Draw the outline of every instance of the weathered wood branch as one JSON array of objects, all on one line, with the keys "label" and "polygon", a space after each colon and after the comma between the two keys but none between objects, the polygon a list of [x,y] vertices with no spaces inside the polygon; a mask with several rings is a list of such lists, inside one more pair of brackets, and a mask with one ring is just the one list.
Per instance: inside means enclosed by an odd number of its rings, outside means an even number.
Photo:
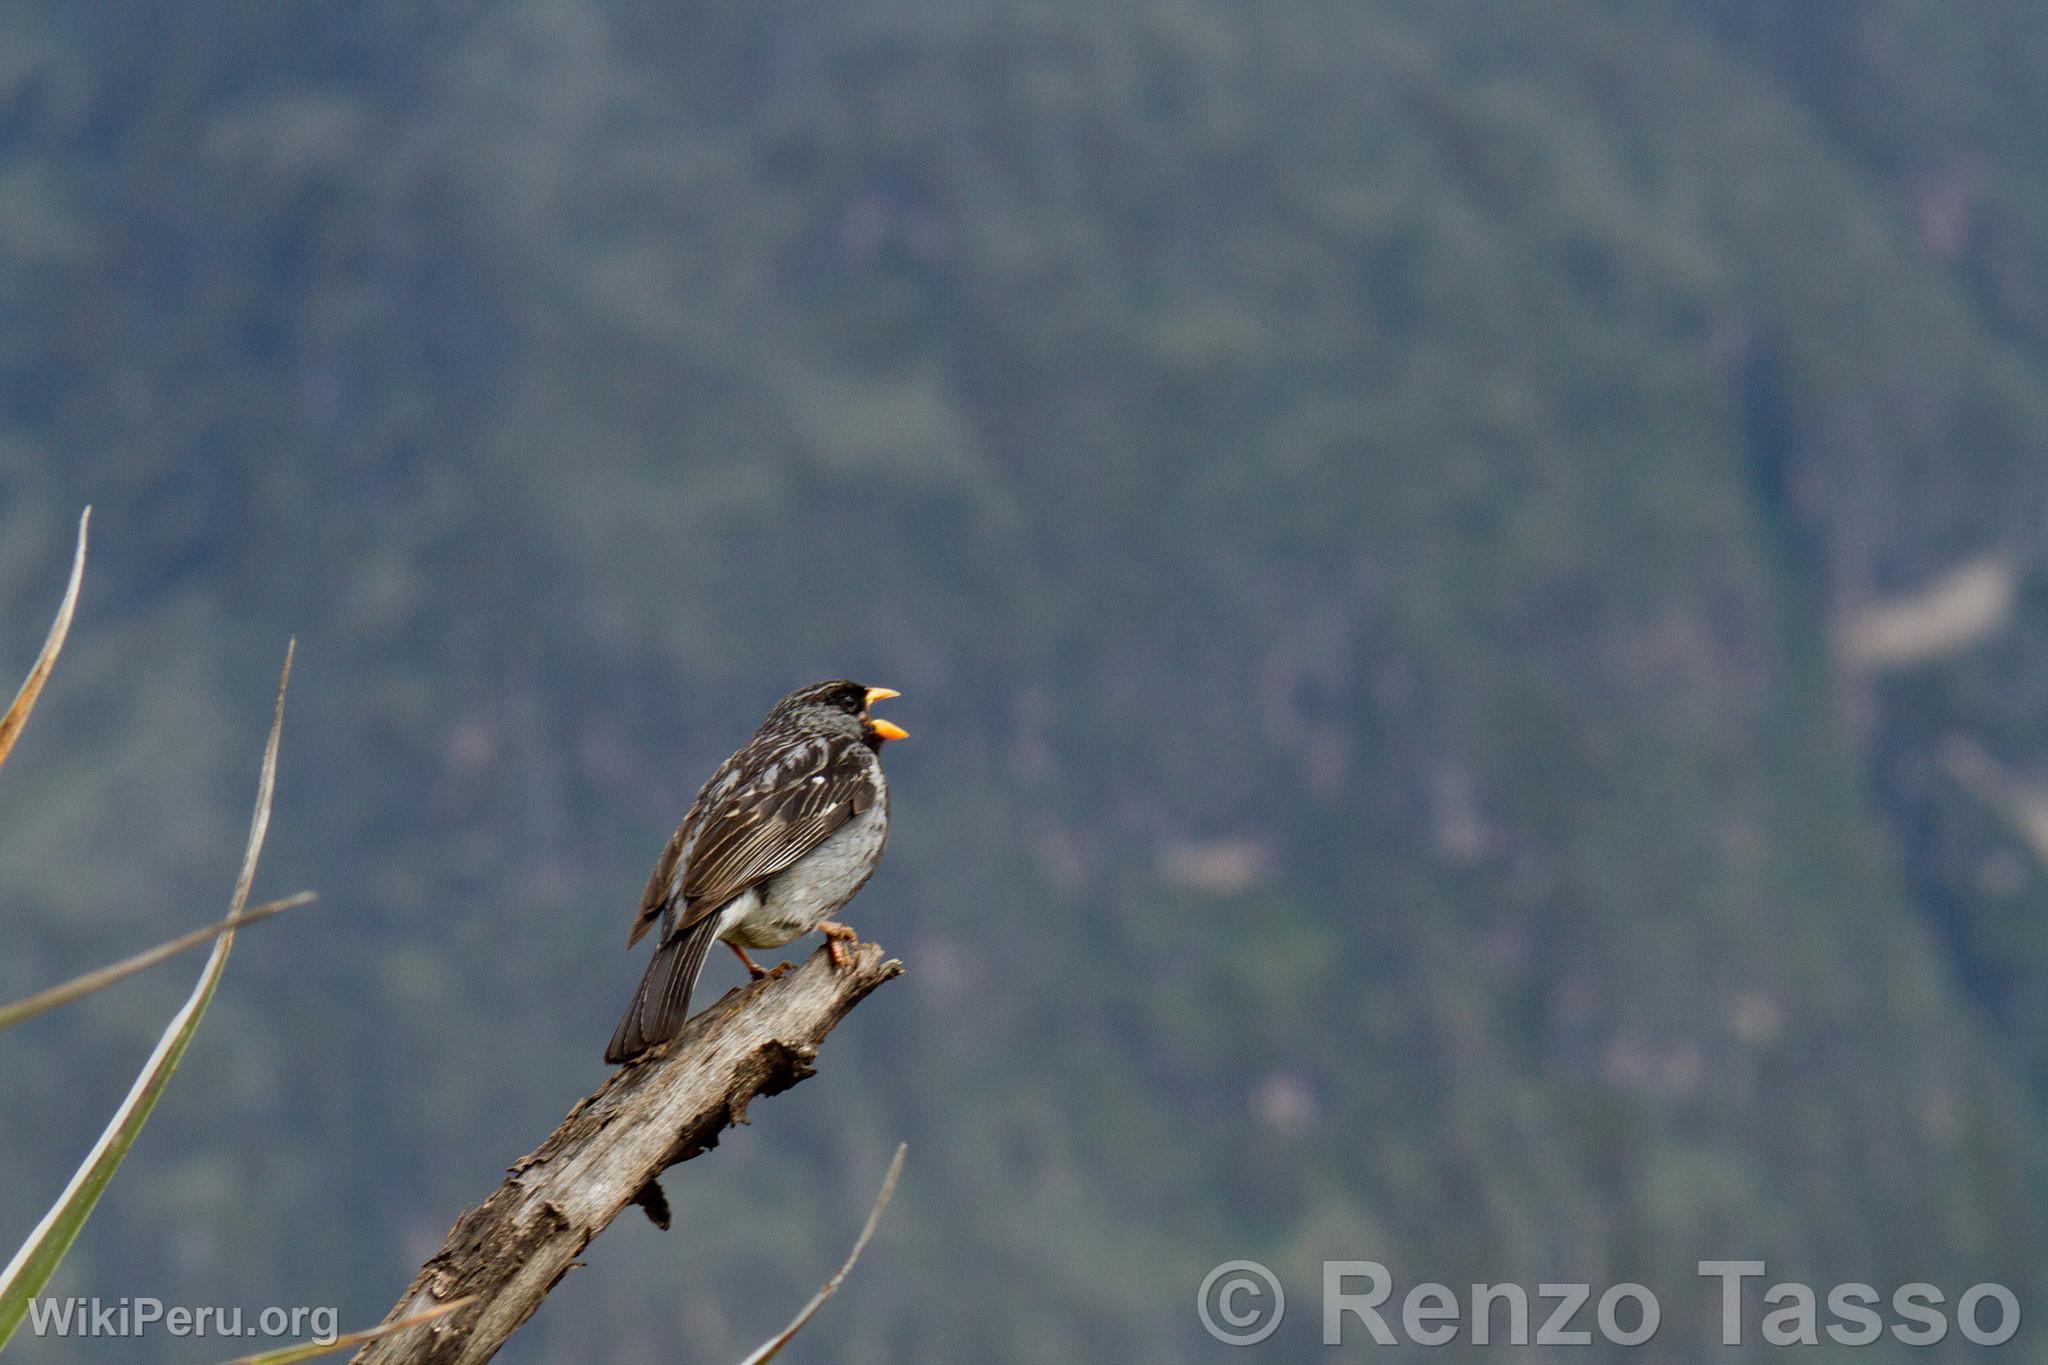
[{"label": "weathered wood branch", "polygon": [[746,1120],[747,1107],[756,1096],[777,1094],[811,1075],[819,1046],[844,1015],[902,967],[871,943],[845,946],[846,966],[834,968],[823,948],[779,978],[755,981],[699,1014],[676,1041],[617,1072],[596,1092],[576,1105],[545,1143],[513,1166],[496,1193],[458,1219],[439,1252],[426,1263],[386,1318],[388,1322],[470,1295],[476,1301],[443,1319],[377,1340],[354,1356],[355,1365],[469,1365],[488,1360],[532,1314],[593,1238],[624,1210],[638,1203],[661,1222],[668,1213],[654,1182],[663,1170],[715,1146],[724,1129]]}]

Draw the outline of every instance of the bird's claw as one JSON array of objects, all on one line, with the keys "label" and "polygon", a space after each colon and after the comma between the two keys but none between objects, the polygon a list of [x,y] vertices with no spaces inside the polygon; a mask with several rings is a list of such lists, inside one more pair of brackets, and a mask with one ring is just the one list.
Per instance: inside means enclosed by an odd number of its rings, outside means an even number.
[{"label": "bird's claw", "polygon": [[825,935],[828,958],[835,969],[843,969],[848,963],[842,943],[858,943],[858,933],[846,925],[826,920],[817,927]]}]

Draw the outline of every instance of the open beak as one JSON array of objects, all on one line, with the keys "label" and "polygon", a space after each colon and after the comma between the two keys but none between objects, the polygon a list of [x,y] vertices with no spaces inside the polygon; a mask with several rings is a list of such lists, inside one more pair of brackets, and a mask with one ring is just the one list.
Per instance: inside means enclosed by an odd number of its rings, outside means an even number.
[{"label": "open beak", "polygon": [[[910,736],[907,731],[888,721],[867,717],[866,722],[869,732],[878,739],[888,741],[906,739]],[[871,687],[866,690],[865,703],[870,706],[876,702],[895,698],[901,695],[897,690],[884,687]]]}]

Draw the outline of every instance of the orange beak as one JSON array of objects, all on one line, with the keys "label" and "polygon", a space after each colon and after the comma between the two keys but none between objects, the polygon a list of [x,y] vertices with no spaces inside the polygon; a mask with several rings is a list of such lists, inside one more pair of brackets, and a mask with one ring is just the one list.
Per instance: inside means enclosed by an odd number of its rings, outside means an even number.
[{"label": "orange beak", "polygon": [[[907,731],[885,720],[880,720],[869,717],[866,721],[869,732],[877,738],[886,741],[906,739],[910,736]],[[865,696],[865,704],[870,706],[876,702],[895,698],[901,695],[897,690],[884,687],[868,687]]]}]

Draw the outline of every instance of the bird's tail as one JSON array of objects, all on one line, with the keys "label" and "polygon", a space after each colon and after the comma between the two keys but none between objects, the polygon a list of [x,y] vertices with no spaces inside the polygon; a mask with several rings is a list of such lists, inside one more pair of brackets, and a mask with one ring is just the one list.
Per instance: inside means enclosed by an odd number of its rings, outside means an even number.
[{"label": "bird's tail", "polygon": [[689,1014],[691,995],[709,949],[716,938],[720,917],[715,911],[665,938],[656,951],[630,1005],[607,1047],[605,1059],[608,1064],[621,1064],[676,1036]]}]

